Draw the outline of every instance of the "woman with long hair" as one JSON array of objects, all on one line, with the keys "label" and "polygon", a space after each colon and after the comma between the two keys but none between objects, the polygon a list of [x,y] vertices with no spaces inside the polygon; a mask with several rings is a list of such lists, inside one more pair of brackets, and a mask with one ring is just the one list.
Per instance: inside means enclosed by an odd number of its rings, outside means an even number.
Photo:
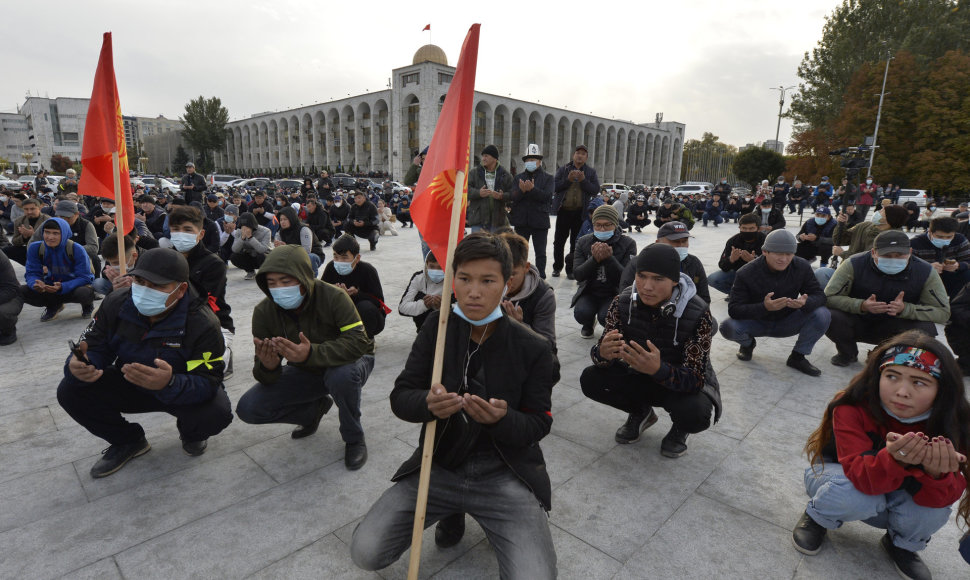
[{"label": "woman with long hair", "polygon": [[[970,450],[970,405],[967,401],[961,372],[952,354],[942,343],[918,331],[907,331],[891,338],[872,351],[863,370],[829,403],[819,427],[811,434],[805,449],[811,463],[804,475],[809,504],[792,533],[796,549],[812,556],[819,551],[827,530],[839,528],[844,522],[859,520],[887,531],[881,542],[900,574],[907,578],[931,578],[930,572],[918,555],[933,534],[948,521],[952,506],[964,494],[968,481],[967,455]],[[970,496],[964,496],[958,507],[958,518],[964,526],[970,525]]]}]

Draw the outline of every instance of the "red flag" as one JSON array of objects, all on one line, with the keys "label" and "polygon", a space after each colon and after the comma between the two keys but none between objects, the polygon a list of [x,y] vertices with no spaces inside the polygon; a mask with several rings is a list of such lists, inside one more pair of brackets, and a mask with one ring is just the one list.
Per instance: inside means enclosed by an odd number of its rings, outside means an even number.
[{"label": "red flag", "polygon": [[[128,163],[121,109],[113,66],[111,32],[104,33],[102,48],[95,76],[92,94],[86,119],[81,159],[83,169],[78,189],[80,194],[105,198],[113,200],[120,199],[120,207],[115,210],[121,213],[126,234],[134,227],[134,210],[131,192]],[[121,188],[116,197],[114,181],[113,155],[118,152]]]},{"label": "red flag", "polygon": [[[424,240],[439,261],[448,259],[447,253],[449,228],[456,186],[461,187],[463,207],[467,202],[467,174],[470,150],[470,129],[472,119],[480,24],[474,24],[470,29],[463,44],[457,67],[440,114],[420,176],[415,188],[415,195],[410,208],[412,218]],[[464,231],[465,212],[461,211],[459,230],[459,241]],[[456,184],[456,175],[460,170],[466,177],[460,184]],[[449,265],[442,262],[446,269]]]},{"label": "red flag", "polygon": [[431,27],[431,24],[427,24],[422,30],[423,31],[430,31]]}]

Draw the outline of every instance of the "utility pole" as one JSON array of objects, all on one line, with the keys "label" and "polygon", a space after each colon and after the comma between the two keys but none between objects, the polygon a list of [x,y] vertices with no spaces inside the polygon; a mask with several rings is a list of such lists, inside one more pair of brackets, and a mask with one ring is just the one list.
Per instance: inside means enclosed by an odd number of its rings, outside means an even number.
[{"label": "utility pole", "polygon": [[780,131],[780,125],[782,117],[785,97],[785,93],[797,87],[794,86],[784,87],[783,85],[776,88],[771,88],[768,90],[779,90],[779,105],[778,120],[776,130],[776,136],[775,140],[776,144],[779,143]]},{"label": "utility pole", "polygon": [[[887,45],[886,54],[886,64],[878,108],[877,111],[877,117],[873,137],[872,148],[870,156],[869,165],[867,172],[867,178],[872,176],[872,166],[876,150],[877,137],[881,116],[881,110],[884,102],[885,92],[888,75],[889,65],[892,59],[891,52]],[[883,42],[884,46],[887,43]]]}]

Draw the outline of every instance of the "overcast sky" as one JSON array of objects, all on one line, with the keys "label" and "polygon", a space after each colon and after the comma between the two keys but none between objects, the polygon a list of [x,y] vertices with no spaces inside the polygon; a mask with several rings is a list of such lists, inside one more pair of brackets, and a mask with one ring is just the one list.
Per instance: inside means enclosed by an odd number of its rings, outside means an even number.
[{"label": "overcast sky", "polygon": [[[796,70],[804,52],[816,46],[825,18],[840,2],[836,0],[773,1],[769,0],[647,0],[584,2],[467,2],[427,1],[194,0],[143,1],[57,0],[40,5],[24,2],[8,3],[2,14],[8,32],[20,26],[24,34],[3,44],[4,79],[0,86],[0,111],[13,112],[27,95],[89,97],[103,32],[113,31],[114,60],[123,112],[127,115],[179,117],[187,101],[200,95],[220,97],[234,121],[264,111],[281,110],[386,88],[391,69],[410,64],[414,52],[430,38],[421,28],[431,23],[431,41],[444,49],[452,66],[456,65],[462,41],[471,23],[482,23],[476,90],[608,117],[650,123],[659,111],[666,121],[686,122],[688,139],[710,130],[734,146],[775,138],[779,94],[768,87],[796,85]],[[787,143],[792,123],[782,120],[781,139]]]}]

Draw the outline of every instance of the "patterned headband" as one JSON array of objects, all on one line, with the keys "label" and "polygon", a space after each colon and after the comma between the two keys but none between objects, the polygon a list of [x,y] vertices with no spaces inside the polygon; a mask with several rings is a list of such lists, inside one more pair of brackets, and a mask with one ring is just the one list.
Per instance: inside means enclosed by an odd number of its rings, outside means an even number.
[{"label": "patterned headband", "polygon": [[934,354],[927,350],[905,345],[898,345],[891,348],[886,351],[882,362],[879,368],[881,372],[885,367],[893,365],[899,365],[914,368],[925,372],[938,379],[941,377],[941,364],[939,358]]}]

